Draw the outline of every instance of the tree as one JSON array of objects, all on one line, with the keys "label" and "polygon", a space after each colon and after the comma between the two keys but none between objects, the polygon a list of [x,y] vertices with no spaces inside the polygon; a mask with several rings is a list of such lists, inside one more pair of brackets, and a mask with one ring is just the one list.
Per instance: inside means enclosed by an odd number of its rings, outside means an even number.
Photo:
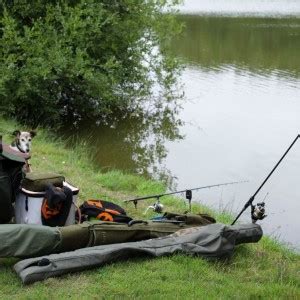
[{"label": "tree", "polygon": [[[179,27],[172,16],[166,12],[178,1],[156,0],[68,0],[3,0],[0,5],[0,108],[3,113],[16,116],[18,120],[31,126],[46,125],[54,126],[62,124],[67,120],[76,123],[84,119],[92,119],[98,122],[103,122],[116,113],[124,117],[130,113],[143,111],[143,102],[149,100],[153,92],[153,86],[158,80],[161,90],[171,90],[176,77],[177,63],[168,53],[168,42]],[[152,106],[163,107],[162,97],[153,97]]]}]

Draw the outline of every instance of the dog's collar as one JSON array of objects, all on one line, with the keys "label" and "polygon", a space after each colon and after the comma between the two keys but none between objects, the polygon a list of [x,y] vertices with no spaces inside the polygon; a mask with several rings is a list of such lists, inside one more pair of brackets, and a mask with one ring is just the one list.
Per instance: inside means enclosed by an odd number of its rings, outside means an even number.
[{"label": "dog's collar", "polygon": [[21,149],[17,143],[17,148],[18,148],[20,152],[25,153],[27,153]]},{"label": "dog's collar", "polygon": [[18,144],[15,140],[11,145],[11,146],[16,147],[17,147],[20,152],[25,153],[27,152],[23,151],[19,146],[19,142]]}]

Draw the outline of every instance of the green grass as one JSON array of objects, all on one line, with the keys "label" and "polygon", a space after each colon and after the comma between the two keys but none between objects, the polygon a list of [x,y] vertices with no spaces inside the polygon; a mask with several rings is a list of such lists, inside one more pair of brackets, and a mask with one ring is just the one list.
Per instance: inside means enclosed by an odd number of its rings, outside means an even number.
[{"label": "green grass", "polygon": [[[21,282],[12,269],[16,259],[0,259],[0,299],[7,299],[147,299],[217,299],[221,298],[240,299],[255,299],[259,298],[276,299],[300,299],[300,256],[277,241],[264,237],[259,243],[238,246],[233,257],[228,261],[209,261],[194,257],[178,255],[156,259],[134,259],[107,265],[103,267],[57,278],[53,278],[27,286],[22,286]],[[121,201],[138,195],[162,193],[166,189],[162,183],[145,179],[131,174],[125,174],[119,171],[102,172],[93,167],[84,144],[72,149],[66,149],[64,141],[60,141],[43,130],[39,130],[33,144],[33,156],[31,160],[33,170],[53,171],[63,174],[71,182],[80,188],[80,202],[92,198],[101,198],[121,204],[132,217],[141,218],[145,209],[150,201],[144,201],[139,205],[137,211],[132,204],[126,205]],[[17,127],[16,122],[0,119],[0,133],[4,133],[4,142],[9,143],[12,138],[9,133]],[[167,196],[163,201],[170,211],[181,212],[188,208],[183,201]],[[229,223],[231,218],[229,214],[216,214],[218,221]],[[193,204],[193,212],[204,211],[208,210]]]}]

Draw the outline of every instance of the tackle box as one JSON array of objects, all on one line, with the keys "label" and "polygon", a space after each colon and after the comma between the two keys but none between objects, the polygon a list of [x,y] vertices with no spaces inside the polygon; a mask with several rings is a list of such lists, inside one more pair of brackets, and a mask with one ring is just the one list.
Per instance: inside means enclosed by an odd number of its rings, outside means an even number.
[{"label": "tackle box", "polygon": [[[42,225],[41,209],[45,193],[46,192],[36,192],[28,190],[22,187],[16,198],[15,205],[15,222],[19,224],[37,224]],[[77,204],[77,197],[79,192],[78,188],[65,181],[64,180],[63,185],[71,189],[73,194],[72,204],[66,221],[65,226],[75,224],[75,215],[77,207],[76,202]]]}]

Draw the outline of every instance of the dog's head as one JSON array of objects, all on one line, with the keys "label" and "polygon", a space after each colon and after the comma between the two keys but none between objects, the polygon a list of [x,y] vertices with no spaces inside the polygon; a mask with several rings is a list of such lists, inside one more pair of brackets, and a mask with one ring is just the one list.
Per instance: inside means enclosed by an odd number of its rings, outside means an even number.
[{"label": "dog's head", "polygon": [[26,153],[30,152],[31,148],[32,139],[36,136],[36,132],[34,131],[32,131],[28,132],[24,131],[17,130],[13,132],[13,134],[15,137],[15,142],[18,149],[22,152]]}]

